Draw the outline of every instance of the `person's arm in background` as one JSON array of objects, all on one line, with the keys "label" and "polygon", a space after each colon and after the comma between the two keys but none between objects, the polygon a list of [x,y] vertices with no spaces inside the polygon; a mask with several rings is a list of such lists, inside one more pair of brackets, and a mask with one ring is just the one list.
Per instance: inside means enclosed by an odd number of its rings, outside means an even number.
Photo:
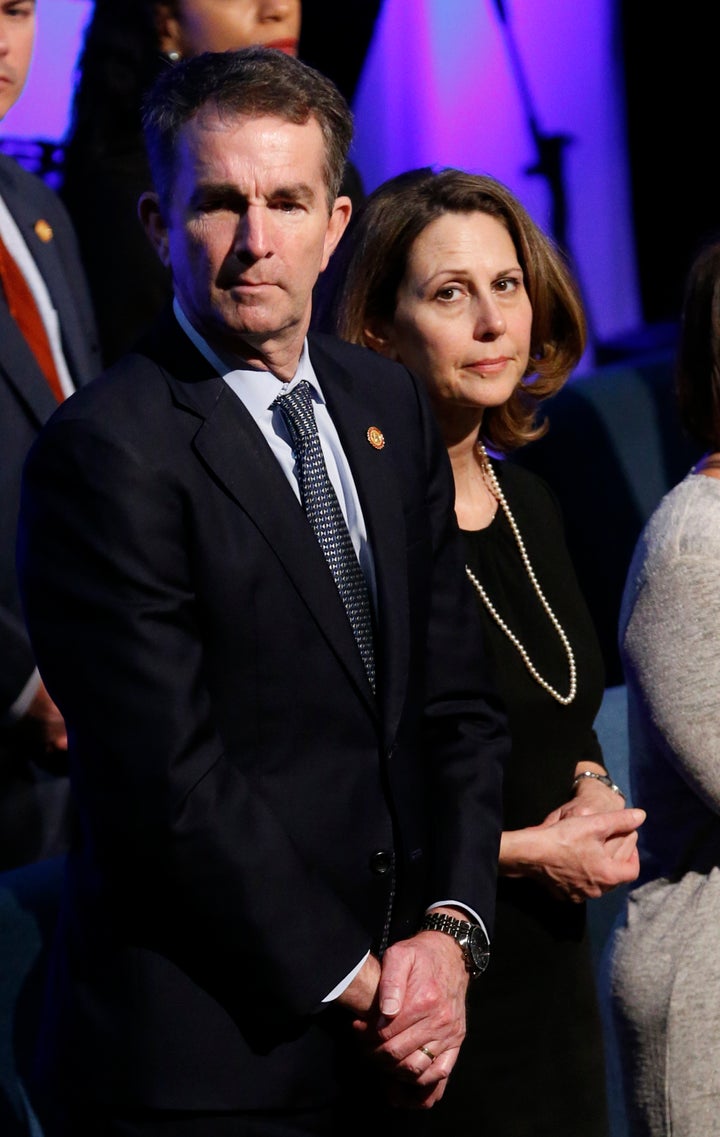
[{"label": "person's arm in background", "polygon": [[62,716],[50,697],[36,669],[28,637],[22,622],[6,608],[0,608],[0,653],[3,660],[2,674],[0,678],[0,728],[4,731],[22,732],[24,745],[30,755],[42,765],[44,760],[56,758],[67,750],[67,736]]},{"label": "person's arm in background", "polygon": [[718,711],[718,630],[720,626],[720,569],[710,532],[707,549],[695,550],[693,555],[678,555],[660,570],[645,574],[622,638],[621,653],[629,678],[641,693],[656,732],[666,742],[664,753],[693,792],[715,813],[720,812],[720,715]]}]

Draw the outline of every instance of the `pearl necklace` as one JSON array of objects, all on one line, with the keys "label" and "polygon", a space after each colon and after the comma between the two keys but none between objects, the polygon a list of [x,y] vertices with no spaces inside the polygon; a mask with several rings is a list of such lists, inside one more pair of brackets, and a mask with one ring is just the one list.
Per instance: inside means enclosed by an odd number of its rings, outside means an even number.
[{"label": "pearl necklace", "polygon": [[480,442],[476,445],[481,456],[481,469],[491,491],[498,501],[507,519],[515,539],[522,560],[532,585],[541,604],[558,634],[568,659],[570,679],[570,687],[567,696],[563,696],[541,676],[533,664],[524,646],[503,620],[489,599],[485,590],[471,569],[466,565],[466,574],[478,593],[492,618],[518,651],[525,665],[535,681],[553,697],[556,701],[565,706],[573,702],[577,688],[576,666],[573,651],[567,636],[547,601],[537,580],[528,556],[519,530],[491,464],[484,446]]}]

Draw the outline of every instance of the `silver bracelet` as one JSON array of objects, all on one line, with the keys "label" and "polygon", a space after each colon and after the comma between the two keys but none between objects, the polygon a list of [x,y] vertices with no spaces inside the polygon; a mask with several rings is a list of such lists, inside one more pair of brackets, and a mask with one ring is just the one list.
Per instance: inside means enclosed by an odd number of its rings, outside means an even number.
[{"label": "silver bracelet", "polygon": [[601,774],[594,771],[586,770],[577,775],[573,780],[572,785],[573,791],[582,779],[591,778],[599,781],[605,785],[614,792],[626,800],[626,796],[620,787],[606,774]]}]

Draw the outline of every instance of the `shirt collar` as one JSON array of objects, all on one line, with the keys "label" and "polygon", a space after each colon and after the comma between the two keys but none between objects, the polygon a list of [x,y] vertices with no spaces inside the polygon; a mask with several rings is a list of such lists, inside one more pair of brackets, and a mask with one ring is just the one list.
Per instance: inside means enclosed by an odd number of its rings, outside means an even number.
[{"label": "shirt collar", "polygon": [[305,339],[295,375],[290,382],[280,380],[274,373],[245,365],[235,366],[232,358],[219,355],[191,324],[184,312],[177,297],[173,300],[173,310],[180,326],[194,345],[217,372],[239,396],[249,411],[255,416],[267,411],[277,396],[292,389],[303,379],[313,387],[313,395],[316,402],[325,403],[320,386],[310,361],[307,340]]}]

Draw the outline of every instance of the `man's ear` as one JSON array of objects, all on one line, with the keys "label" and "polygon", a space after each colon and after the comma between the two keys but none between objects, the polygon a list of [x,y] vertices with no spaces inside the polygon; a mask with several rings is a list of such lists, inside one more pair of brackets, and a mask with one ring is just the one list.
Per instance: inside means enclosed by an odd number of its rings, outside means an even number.
[{"label": "man's ear", "polygon": [[162,0],[156,0],[153,6],[154,23],[160,51],[166,55],[172,52],[182,53],[182,39],[178,21],[174,15],[172,5]]},{"label": "man's ear", "polygon": [[148,237],[162,263],[168,268],[170,264],[168,232],[162,213],[158,196],[155,192],[148,191],[142,194],[138,202],[138,215]]},{"label": "man's ear", "polygon": [[325,238],[325,242],[320,272],[326,269],[330,259],[349,223],[352,211],[352,203],[350,198],[346,196],[339,196],[335,200],[329,220]]}]

